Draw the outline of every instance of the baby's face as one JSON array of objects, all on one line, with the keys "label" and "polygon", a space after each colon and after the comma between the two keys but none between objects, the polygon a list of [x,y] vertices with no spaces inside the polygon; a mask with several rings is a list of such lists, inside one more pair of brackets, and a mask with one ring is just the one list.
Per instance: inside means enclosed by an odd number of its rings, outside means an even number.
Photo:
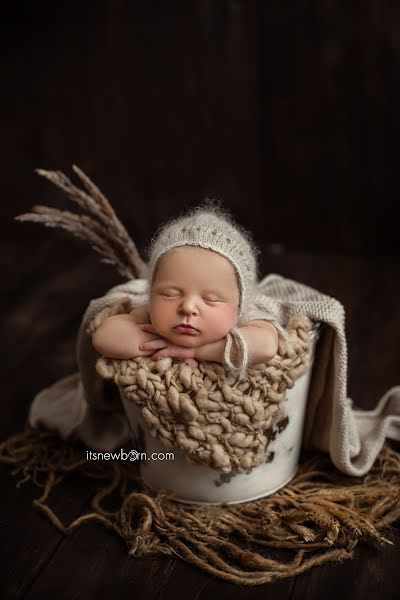
[{"label": "baby's face", "polygon": [[[191,246],[184,246],[173,249],[161,256],[157,266],[150,295],[150,310],[151,322],[160,335],[181,346],[195,348],[222,339],[235,326],[239,308],[240,294],[234,267],[227,259],[212,250]],[[181,323],[191,325],[194,329],[179,327]]]}]

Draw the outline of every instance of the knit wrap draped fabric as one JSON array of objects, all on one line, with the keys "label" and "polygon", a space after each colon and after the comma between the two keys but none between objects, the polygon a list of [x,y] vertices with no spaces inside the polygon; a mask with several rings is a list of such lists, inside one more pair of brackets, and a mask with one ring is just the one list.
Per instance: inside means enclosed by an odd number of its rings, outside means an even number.
[{"label": "knit wrap draped fabric", "polygon": [[[387,438],[400,441],[400,387],[396,386],[385,393],[373,411],[357,410],[347,396],[347,348],[345,332],[345,314],[343,306],[337,300],[303,284],[272,273],[258,283],[256,296],[247,316],[249,319],[270,318],[284,326],[292,315],[306,315],[312,320],[325,324],[317,349],[306,414],[303,444],[304,449],[316,448],[328,453],[335,466],[344,473],[351,476],[362,476],[369,471]],[[105,380],[96,371],[97,355],[94,351],[87,331],[90,324],[102,310],[127,297],[135,306],[146,303],[148,295],[148,282],[138,278],[113,288],[106,295],[91,302],[83,318],[78,337],[78,357],[79,373],[68,376],[38,394],[31,405],[29,421],[32,428],[40,424],[56,431],[65,439],[72,435],[77,437],[94,450],[110,451],[121,446],[130,439],[130,428],[126,417],[121,408],[120,394],[112,396]]]}]

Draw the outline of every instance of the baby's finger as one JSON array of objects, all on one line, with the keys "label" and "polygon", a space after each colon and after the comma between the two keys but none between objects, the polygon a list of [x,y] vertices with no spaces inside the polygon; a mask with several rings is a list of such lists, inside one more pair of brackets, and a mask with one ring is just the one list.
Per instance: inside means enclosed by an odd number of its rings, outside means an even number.
[{"label": "baby's finger", "polygon": [[141,343],[139,346],[140,351],[141,350],[155,350],[167,347],[168,344],[167,344],[165,340],[161,339],[157,339],[150,341]]},{"label": "baby's finger", "polygon": [[154,360],[159,360],[166,357],[167,356],[169,356],[166,352],[167,349],[163,349],[153,354],[151,358]]}]

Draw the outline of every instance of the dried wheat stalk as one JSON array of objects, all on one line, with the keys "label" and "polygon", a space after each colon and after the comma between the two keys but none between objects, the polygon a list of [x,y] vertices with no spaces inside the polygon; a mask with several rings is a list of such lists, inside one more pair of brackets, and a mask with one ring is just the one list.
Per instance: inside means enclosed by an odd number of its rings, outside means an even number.
[{"label": "dried wheat stalk", "polygon": [[36,172],[56,185],[74,202],[82,209],[82,213],[66,211],[40,205],[33,206],[32,211],[15,217],[19,221],[42,222],[45,226],[61,228],[72,233],[75,237],[87,241],[91,246],[102,258],[102,262],[113,265],[121,275],[129,279],[137,277],[145,277],[147,272],[147,265],[141,258],[135,245],[124,227],[116,215],[108,200],[84,172],[74,164],[73,169],[83,184],[85,189],[81,189],[75,186],[67,176],[61,171],[49,171],[36,168]]}]

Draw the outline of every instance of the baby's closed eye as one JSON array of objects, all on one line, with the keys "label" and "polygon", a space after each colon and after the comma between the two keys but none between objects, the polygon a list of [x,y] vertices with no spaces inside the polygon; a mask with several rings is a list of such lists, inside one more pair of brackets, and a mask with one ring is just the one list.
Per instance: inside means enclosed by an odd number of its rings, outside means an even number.
[{"label": "baby's closed eye", "polygon": [[205,296],[204,299],[207,302],[213,303],[217,303],[222,302],[222,299],[219,298],[215,296]]},{"label": "baby's closed eye", "polygon": [[180,295],[180,294],[179,290],[172,288],[164,288],[158,291],[159,294],[164,297],[176,297]]}]

